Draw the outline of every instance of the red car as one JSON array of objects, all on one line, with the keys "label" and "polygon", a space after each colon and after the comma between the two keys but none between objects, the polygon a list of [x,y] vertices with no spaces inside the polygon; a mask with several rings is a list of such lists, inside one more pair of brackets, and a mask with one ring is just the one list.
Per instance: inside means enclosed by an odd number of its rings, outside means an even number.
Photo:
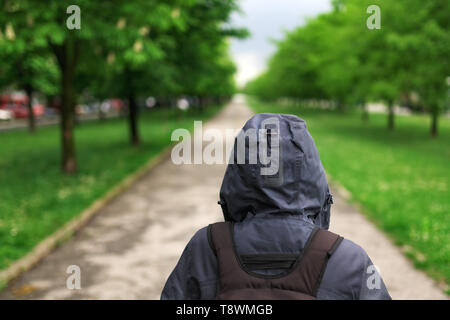
[{"label": "red car", "polygon": [[[3,109],[10,110],[13,115],[13,117],[18,119],[21,118],[28,118],[28,107],[27,109],[28,97],[25,95],[20,94],[16,94],[8,95],[4,94],[0,96],[1,107]],[[36,117],[43,115],[45,112],[45,107],[40,104],[34,104],[33,107],[33,112]]]},{"label": "red car", "polygon": [[8,109],[9,110],[12,112],[14,118],[18,119],[23,118],[27,118],[28,116],[28,111],[26,107],[22,105],[9,104]]},{"label": "red car", "polygon": [[[10,104],[6,109],[11,111],[13,115],[14,118],[18,119],[23,118],[27,118],[28,116],[28,109],[25,105],[19,104],[20,105],[14,104]],[[38,117],[44,114],[45,112],[44,106],[43,106],[39,104],[35,104],[34,106],[33,104],[33,112],[36,117]]]}]

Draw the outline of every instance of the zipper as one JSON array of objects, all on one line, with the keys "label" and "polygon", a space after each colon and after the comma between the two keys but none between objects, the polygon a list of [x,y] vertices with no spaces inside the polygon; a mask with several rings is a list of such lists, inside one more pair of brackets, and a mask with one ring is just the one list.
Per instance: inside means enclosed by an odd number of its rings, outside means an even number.
[{"label": "zipper", "polygon": [[242,262],[248,269],[253,270],[281,269],[289,269],[293,267],[298,258],[298,254],[251,254],[249,255],[241,255],[240,257]]}]

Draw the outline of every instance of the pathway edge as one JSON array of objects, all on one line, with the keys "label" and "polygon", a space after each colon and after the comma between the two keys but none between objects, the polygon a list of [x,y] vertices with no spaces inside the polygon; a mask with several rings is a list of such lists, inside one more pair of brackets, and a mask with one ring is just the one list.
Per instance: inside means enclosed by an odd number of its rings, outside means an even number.
[{"label": "pathway edge", "polygon": [[160,153],[150,159],[142,166],[134,172],[127,176],[100,198],[94,201],[91,205],[69,221],[53,233],[42,240],[28,253],[7,268],[0,271],[0,291],[12,280],[16,278],[33,267],[52,252],[58,245],[68,239],[83,227],[110,202],[134,183],[148,173],[155,167],[169,156],[174,144],[172,143]]}]

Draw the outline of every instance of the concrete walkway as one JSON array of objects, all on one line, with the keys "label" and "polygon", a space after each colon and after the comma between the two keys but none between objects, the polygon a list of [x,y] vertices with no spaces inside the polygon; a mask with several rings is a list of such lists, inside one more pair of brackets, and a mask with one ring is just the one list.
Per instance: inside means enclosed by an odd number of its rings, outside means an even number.
[{"label": "concrete walkway", "polygon": [[[167,159],[110,203],[79,233],[57,249],[34,268],[12,283],[0,295],[1,299],[158,299],[165,281],[175,265],[184,247],[196,230],[212,222],[223,220],[217,201],[220,186],[226,165],[175,165]],[[428,277],[413,268],[411,264],[389,240],[351,206],[337,190],[333,190],[335,202],[332,211],[331,229],[365,248],[374,262],[379,268],[393,298],[398,299],[443,299],[447,298]],[[242,127],[246,120],[251,116],[251,112],[243,100],[235,100],[203,128],[214,128],[222,130]],[[67,267],[75,264],[81,268],[81,290],[66,289]]]}]

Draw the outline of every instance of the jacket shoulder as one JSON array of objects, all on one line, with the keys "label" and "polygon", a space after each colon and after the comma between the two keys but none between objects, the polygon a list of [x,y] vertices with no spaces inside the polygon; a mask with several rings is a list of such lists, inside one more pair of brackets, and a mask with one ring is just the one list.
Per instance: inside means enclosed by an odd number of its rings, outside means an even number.
[{"label": "jacket shoulder", "polygon": [[352,241],[344,238],[343,240],[329,260],[320,286],[319,293],[323,298],[346,299],[358,299],[360,292],[364,273],[370,260],[364,249]]},{"label": "jacket shoulder", "polygon": [[189,241],[188,246],[190,246],[192,251],[199,250],[206,251],[210,249],[212,253],[212,250],[210,246],[208,234],[208,226],[206,226],[196,231],[196,232]]}]

